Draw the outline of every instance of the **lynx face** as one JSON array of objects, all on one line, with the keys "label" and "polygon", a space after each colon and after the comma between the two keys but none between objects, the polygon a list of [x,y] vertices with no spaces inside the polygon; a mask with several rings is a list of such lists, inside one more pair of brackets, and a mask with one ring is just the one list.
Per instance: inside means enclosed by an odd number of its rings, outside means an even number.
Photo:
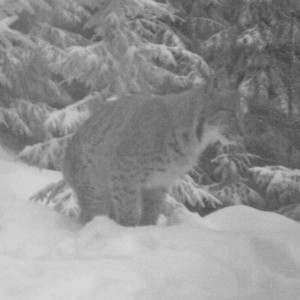
[{"label": "lynx face", "polygon": [[64,166],[64,175],[66,180],[74,190],[78,198],[81,209],[81,223],[89,222],[95,215],[108,215],[122,225],[130,226],[155,224],[161,211],[161,205],[172,183],[191,169],[197,162],[199,155],[210,144],[225,139],[227,122],[232,117],[238,97],[233,93],[209,92],[204,89],[197,89],[180,94],[163,97],[147,95],[137,95],[114,101],[105,103],[99,109],[79,130],[71,141],[66,151]]}]

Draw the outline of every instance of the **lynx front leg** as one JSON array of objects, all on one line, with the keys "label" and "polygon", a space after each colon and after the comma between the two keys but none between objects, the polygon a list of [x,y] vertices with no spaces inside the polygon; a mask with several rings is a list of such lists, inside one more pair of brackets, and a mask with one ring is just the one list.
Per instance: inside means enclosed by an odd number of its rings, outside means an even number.
[{"label": "lynx front leg", "polygon": [[142,212],[141,225],[155,225],[157,222],[160,214],[162,210],[163,201],[165,200],[167,189],[163,187],[157,187],[153,188],[144,188],[141,190],[142,206]]},{"label": "lynx front leg", "polygon": [[77,196],[81,211],[80,218],[81,224],[85,224],[91,221],[95,216],[100,215],[109,215],[109,210],[110,194],[106,187],[102,187],[98,185],[88,184],[90,185],[82,185],[74,189]]},{"label": "lynx front leg", "polygon": [[141,201],[139,195],[139,191],[135,184],[127,180],[122,180],[118,179],[113,184],[113,205],[112,203],[113,211],[111,216],[115,221],[124,226],[138,226],[140,222],[141,214]]}]

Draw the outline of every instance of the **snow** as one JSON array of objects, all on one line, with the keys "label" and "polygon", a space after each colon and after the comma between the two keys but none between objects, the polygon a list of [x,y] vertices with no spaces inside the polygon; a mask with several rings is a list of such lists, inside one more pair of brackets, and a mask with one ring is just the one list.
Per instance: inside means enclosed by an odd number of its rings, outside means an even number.
[{"label": "snow", "polygon": [[300,228],[299,224],[282,216],[259,211],[248,207],[238,206],[223,209],[204,218],[184,211],[178,211],[170,221],[170,226],[156,226],[125,228],[104,217],[98,217],[82,228],[78,223],[43,206],[28,201],[29,197],[48,183],[60,180],[61,176],[58,172],[44,171],[24,165],[4,155],[0,148],[0,186],[1,190],[0,211],[0,300],[154,300],[202,300],[299,299],[300,287]]}]

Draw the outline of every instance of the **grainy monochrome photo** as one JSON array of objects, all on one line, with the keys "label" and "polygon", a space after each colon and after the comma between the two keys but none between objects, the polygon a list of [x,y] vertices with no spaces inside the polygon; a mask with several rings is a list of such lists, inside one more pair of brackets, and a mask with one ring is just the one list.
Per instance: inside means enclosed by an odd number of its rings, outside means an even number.
[{"label": "grainy monochrome photo", "polygon": [[0,300],[300,300],[300,0],[0,0]]}]

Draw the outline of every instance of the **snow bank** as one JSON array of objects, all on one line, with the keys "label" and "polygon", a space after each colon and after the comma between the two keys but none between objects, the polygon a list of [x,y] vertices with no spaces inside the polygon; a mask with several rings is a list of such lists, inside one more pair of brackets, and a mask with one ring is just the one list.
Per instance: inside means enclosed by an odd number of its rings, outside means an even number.
[{"label": "snow bank", "polygon": [[14,162],[0,161],[0,186],[1,190],[0,211],[0,299],[25,300],[196,300],[284,299],[291,300],[300,298],[300,225],[279,215],[261,212],[247,207],[233,207],[222,210],[203,219],[187,212],[180,217],[186,221],[170,226],[155,226],[131,228],[124,228],[105,217],[98,217],[81,229],[77,223],[40,205],[30,203],[27,199],[39,188],[50,182],[55,182],[61,178],[57,172],[42,171]]},{"label": "snow bank", "polygon": [[15,159],[15,155],[8,149],[7,150],[4,146],[0,145],[0,159],[2,160],[11,161]]}]

